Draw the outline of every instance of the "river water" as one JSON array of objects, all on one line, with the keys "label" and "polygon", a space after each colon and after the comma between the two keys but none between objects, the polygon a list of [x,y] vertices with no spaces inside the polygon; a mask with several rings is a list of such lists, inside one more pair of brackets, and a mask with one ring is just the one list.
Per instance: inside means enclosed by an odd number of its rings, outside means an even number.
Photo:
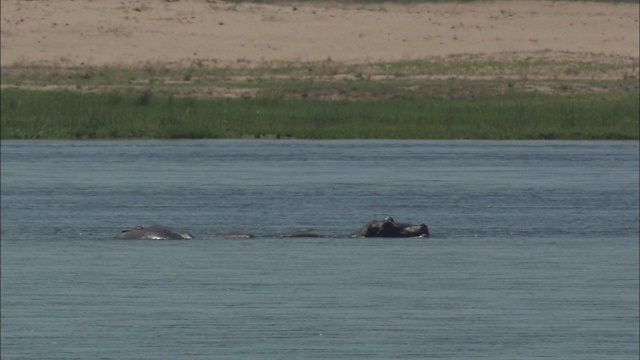
[{"label": "river water", "polygon": [[[206,140],[192,141],[1,141],[1,359],[631,359],[639,357],[639,142],[489,141],[330,141]],[[355,239],[348,236],[368,221],[389,215],[401,222],[427,222],[433,236],[428,239]],[[197,238],[190,241],[125,241],[112,239],[123,228],[157,223],[187,230]],[[331,236],[326,238],[275,239],[268,234],[291,230],[313,231]],[[222,239],[214,234],[235,231],[257,234],[254,239]]]}]

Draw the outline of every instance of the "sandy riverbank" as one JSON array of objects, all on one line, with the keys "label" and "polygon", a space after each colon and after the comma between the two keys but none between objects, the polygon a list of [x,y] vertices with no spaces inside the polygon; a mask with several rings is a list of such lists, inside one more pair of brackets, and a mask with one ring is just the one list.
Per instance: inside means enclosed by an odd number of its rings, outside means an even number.
[{"label": "sandy riverbank", "polygon": [[101,65],[135,66],[147,63],[180,63],[198,61],[211,61],[221,64],[254,64],[266,61],[313,61],[330,59],[334,61],[359,63],[419,59],[465,54],[499,59],[504,56],[543,54],[561,59],[591,53],[626,59],[637,59],[639,55],[639,5],[628,3],[616,4],[591,2],[504,1],[399,5],[387,4],[346,5],[338,3],[292,3],[285,5],[232,4],[220,1],[194,0],[165,1],[157,0],[95,1],[87,0],[2,0],[1,5],[1,66],[27,64],[56,64],[60,66]]}]

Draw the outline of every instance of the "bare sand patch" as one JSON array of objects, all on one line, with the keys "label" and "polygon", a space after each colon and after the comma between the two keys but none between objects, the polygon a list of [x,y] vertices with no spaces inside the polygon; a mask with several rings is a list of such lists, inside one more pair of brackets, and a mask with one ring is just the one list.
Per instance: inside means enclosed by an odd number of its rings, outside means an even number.
[{"label": "bare sand patch", "polygon": [[89,0],[1,0],[0,62],[3,67],[24,64],[51,64],[62,67],[87,66],[141,66],[147,63],[186,63],[204,61],[226,66],[259,64],[270,61],[319,61],[328,59],[346,63],[368,63],[467,55],[499,59],[520,53],[552,56],[560,60],[597,54],[601,58],[638,60],[639,54],[639,4],[524,0],[508,1],[484,1],[465,3],[344,5],[337,3],[297,3],[290,5],[233,4],[220,1],[194,0],[167,1],[153,0],[93,1]]}]

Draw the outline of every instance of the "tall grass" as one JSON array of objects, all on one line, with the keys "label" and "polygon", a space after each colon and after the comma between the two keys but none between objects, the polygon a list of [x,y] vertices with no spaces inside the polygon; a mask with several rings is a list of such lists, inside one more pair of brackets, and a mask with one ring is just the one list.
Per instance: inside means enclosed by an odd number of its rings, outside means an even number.
[{"label": "tall grass", "polygon": [[516,94],[479,99],[407,99],[376,101],[330,101],[297,99],[289,100],[265,96],[254,99],[223,100],[200,100],[157,95],[147,91],[140,94],[53,92],[6,89],[1,92],[0,118],[2,139],[44,138],[49,139],[178,138],[235,138],[248,135],[257,137],[264,134],[311,139],[363,138],[416,139],[639,139],[639,100],[633,92],[602,95],[589,94],[568,96],[548,96],[537,94]]}]

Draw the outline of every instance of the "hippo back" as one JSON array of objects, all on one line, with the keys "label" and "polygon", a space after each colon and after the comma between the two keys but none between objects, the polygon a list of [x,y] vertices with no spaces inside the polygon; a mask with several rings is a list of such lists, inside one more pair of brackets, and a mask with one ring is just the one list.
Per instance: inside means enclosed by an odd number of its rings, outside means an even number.
[{"label": "hippo back", "polygon": [[123,230],[120,234],[116,235],[116,239],[129,239],[152,240],[189,240],[194,238],[191,234],[185,231],[173,229],[159,225],[153,225],[148,227],[137,226],[128,230]]}]

